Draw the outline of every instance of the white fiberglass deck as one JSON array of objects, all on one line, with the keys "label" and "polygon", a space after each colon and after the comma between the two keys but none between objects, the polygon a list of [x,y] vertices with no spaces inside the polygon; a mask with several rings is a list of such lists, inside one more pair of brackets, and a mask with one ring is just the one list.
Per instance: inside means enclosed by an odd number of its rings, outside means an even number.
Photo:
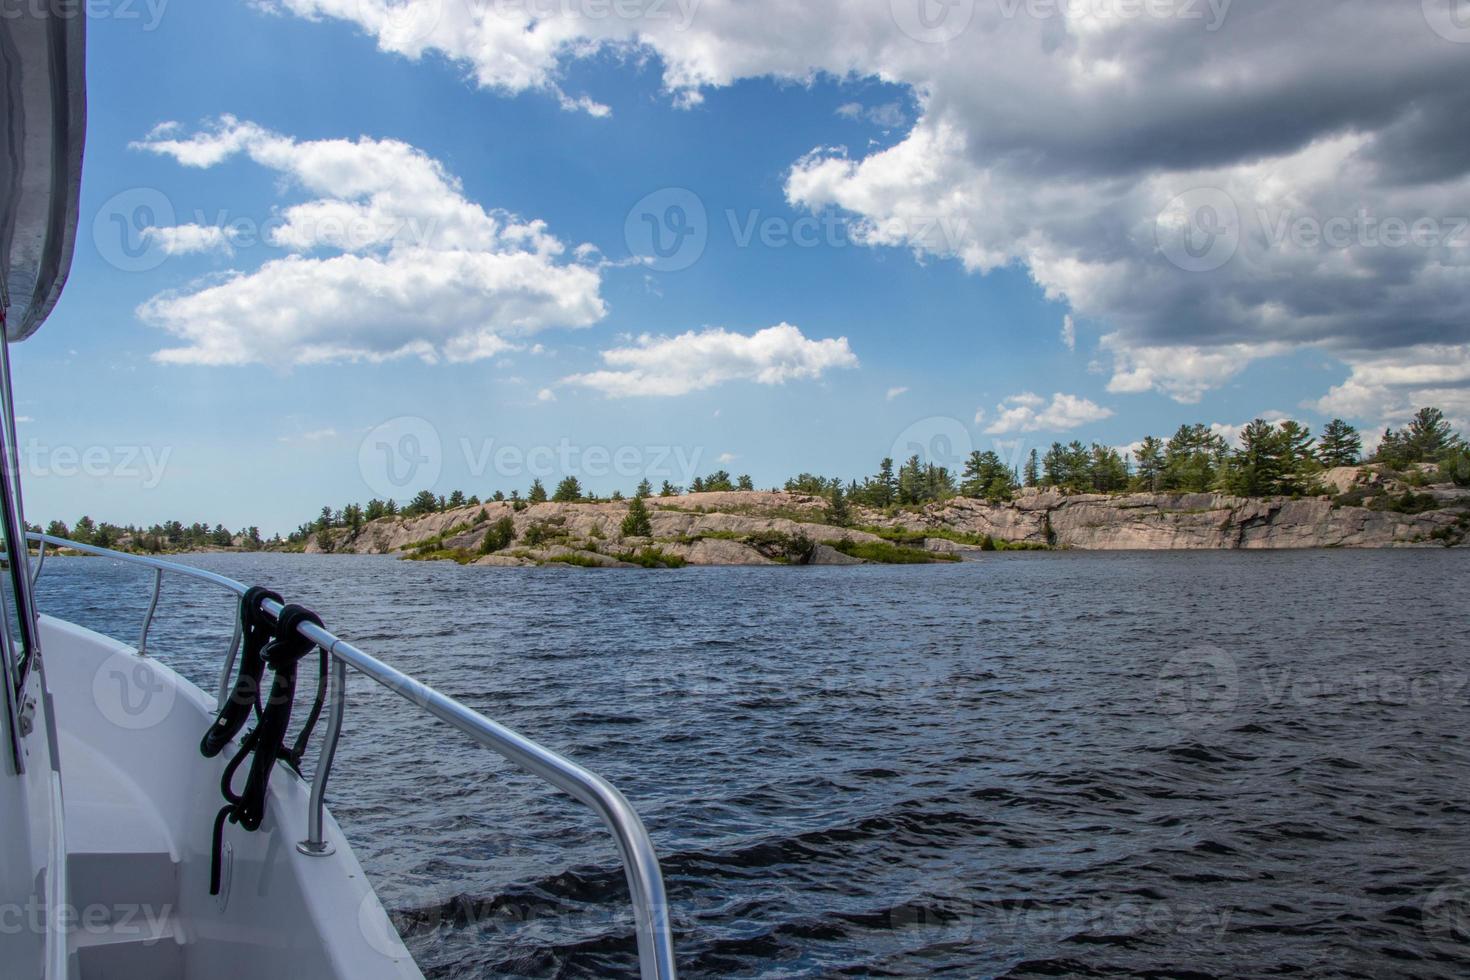
[{"label": "white fiberglass deck", "polygon": [[388,920],[345,839],[328,815],[323,832],[335,851],[327,857],[302,855],[294,844],[306,837],[309,787],[283,765],[271,779],[268,816],[257,834],[229,825],[222,895],[209,895],[212,824],[223,801],[218,784],[228,755],[208,760],[199,752],[200,737],[214,719],[214,701],[167,667],[107,638],[59,620],[41,619],[49,688],[54,698],[63,781],[71,893],[68,932],[72,976],[88,980],[173,980],[184,977],[237,978],[278,977],[409,980],[421,976]]}]

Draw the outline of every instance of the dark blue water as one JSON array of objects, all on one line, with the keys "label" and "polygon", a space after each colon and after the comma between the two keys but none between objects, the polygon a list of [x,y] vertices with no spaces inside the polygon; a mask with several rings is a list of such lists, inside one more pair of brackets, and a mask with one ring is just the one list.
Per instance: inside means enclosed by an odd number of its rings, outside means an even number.
[{"label": "dark blue water", "polygon": [[[219,555],[187,559],[315,606],[338,633],[450,694],[608,776],[638,805],[658,845],[674,907],[684,977],[951,976],[1467,976],[1470,955],[1470,552],[1142,555],[1014,554],[956,566],[710,569],[652,572],[478,569],[377,558]],[[625,889],[611,844],[588,813],[357,678],[330,803],[428,976],[598,976],[635,970]],[[99,559],[50,560],[41,583],[42,609],[133,641],[146,601],[147,574]],[[231,604],[204,588],[170,581],[152,649],[212,691]]]}]

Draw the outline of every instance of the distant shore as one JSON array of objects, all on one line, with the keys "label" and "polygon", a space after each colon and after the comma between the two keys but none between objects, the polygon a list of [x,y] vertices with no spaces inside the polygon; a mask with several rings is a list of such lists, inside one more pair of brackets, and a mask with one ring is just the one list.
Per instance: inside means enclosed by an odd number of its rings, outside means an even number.
[{"label": "distant shore", "polygon": [[314,533],[300,549],[308,553],[390,554],[412,559],[501,567],[565,564],[586,567],[667,567],[717,565],[913,563],[955,561],[1004,550],[1184,550],[1466,547],[1470,536],[1470,490],[1449,485],[1409,488],[1366,466],[1328,473],[1334,494],[1302,498],[1241,498],[1212,493],[1096,495],[1031,489],[1002,504],[961,497],[920,507],[877,510],[854,505],[834,523],[830,499],[798,493],[741,491],[647,498],[648,533],[624,534],[632,503],[485,503],[409,518],[389,516],[355,528],[331,528]]}]

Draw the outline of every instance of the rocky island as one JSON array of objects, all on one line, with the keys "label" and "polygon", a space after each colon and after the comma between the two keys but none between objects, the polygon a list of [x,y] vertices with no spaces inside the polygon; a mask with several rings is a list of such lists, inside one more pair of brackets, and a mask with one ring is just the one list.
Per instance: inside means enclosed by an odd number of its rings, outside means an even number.
[{"label": "rocky island", "polygon": [[[955,561],[995,551],[1056,549],[1101,550],[1376,548],[1465,547],[1470,536],[1470,490],[1445,483],[1412,488],[1375,466],[1334,468],[1321,476],[1330,493],[1311,497],[1242,498],[1219,493],[1071,493],[1056,489],[1022,488],[1009,503],[960,497],[911,508],[847,507],[840,523],[834,521],[829,497],[789,492],[727,491],[609,502],[491,502],[412,517],[387,516],[355,528],[332,528],[312,534],[302,549],[310,553],[394,554],[422,560],[450,560],[484,566],[526,566],[555,563],[589,567],[674,567],[686,565],[842,564]],[[631,509],[641,505],[647,512],[646,534],[624,533]]]}]

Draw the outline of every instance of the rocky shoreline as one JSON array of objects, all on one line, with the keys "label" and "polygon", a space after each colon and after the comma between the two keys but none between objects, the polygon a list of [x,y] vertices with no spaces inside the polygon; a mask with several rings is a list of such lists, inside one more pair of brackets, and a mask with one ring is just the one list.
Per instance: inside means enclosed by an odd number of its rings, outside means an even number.
[{"label": "rocky shoreline", "polygon": [[[1246,499],[1216,493],[1085,495],[1030,489],[1006,504],[959,498],[918,508],[882,511],[852,506],[847,527],[830,524],[826,498],[780,492],[720,492],[647,499],[652,535],[626,538],[621,529],[629,507],[627,501],[520,505],[498,502],[409,518],[384,518],[354,530],[339,528],[316,533],[304,547],[308,553],[389,554],[486,566],[527,566],[557,563],[589,567],[663,567],[683,565],[853,564],[876,562],[952,561],[1008,549],[1123,550],[1187,550],[1466,547],[1470,539],[1470,490],[1447,485],[1409,488],[1370,467],[1330,471],[1323,481],[1335,493],[1322,497]],[[484,548],[488,529],[508,521],[514,532],[510,544],[487,553]]]}]

